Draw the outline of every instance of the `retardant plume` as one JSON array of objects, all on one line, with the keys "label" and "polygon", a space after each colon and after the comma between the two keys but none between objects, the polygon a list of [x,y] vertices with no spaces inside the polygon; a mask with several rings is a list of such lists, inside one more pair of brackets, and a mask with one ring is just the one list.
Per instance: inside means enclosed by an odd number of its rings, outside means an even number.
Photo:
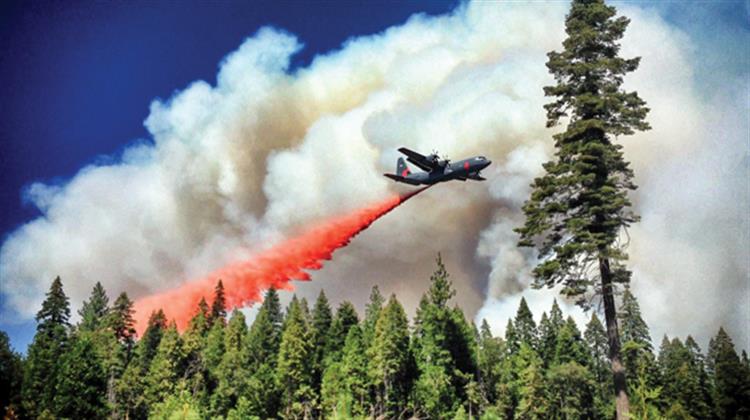
[{"label": "retardant plume", "polygon": [[311,276],[304,270],[316,270],[322,268],[322,262],[331,259],[334,251],[347,245],[353,237],[367,228],[375,221],[428,187],[424,187],[405,194],[391,196],[381,202],[323,221],[299,234],[255,255],[249,259],[223,267],[201,279],[184,283],[180,287],[140,299],[135,302],[136,329],[139,335],[146,329],[148,318],[152,312],[163,309],[168,320],[174,320],[179,329],[183,330],[195,313],[201,298],[212,299],[216,282],[221,279],[225,287],[226,307],[229,310],[259,301],[263,290],[273,287],[277,289],[289,289],[291,280],[309,281]]}]

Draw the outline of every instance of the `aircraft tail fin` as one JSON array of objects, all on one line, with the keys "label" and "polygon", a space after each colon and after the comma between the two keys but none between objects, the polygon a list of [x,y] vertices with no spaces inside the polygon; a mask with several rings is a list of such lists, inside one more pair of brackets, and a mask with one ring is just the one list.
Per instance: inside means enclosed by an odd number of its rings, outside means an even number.
[{"label": "aircraft tail fin", "polygon": [[406,177],[407,176],[411,173],[403,158],[399,157],[397,163],[397,165],[396,174],[402,177]]}]

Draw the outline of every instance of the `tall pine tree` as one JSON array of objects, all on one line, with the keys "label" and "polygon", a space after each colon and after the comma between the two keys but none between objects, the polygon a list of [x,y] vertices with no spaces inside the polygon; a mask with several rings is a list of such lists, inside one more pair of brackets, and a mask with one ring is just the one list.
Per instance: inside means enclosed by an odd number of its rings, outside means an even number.
[{"label": "tall pine tree", "polygon": [[89,300],[83,302],[82,307],[78,312],[81,318],[81,320],[78,326],[78,330],[91,332],[99,329],[108,312],[109,299],[103,287],[99,281],[93,287]]},{"label": "tall pine tree", "polygon": [[549,52],[547,66],[555,79],[556,85],[544,87],[545,94],[556,98],[546,106],[548,127],[556,126],[564,117],[569,122],[566,130],[554,136],[556,151],[555,159],[544,165],[546,174],[534,181],[530,200],[525,203],[526,224],[516,230],[521,234],[520,246],[538,247],[541,263],[534,269],[535,287],[552,287],[562,283],[562,294],[579,299],[578,303],[586,308],[591,294],[601,294],[603,298],[613,375],[618,419],[627,419],[628,402],[625,372],[620,357],[620,342],[614,297],[616,284],[629,281],[630,274],[623,263],[628,256],[618,241],[621,230],[639,219],[631,212],[628,191],[637,188],[632,180],[633,173],[623,156],[622,146],[614,142],[614,138],[650,128],[645,119],[648,109],[638,95],[621,89],[624,75],[638,68],[639,58],[625,59],[619,56],[619,43],[629,23],[626,17],[615,17],[616,9],[605,4],[603,0],[574,0],[566,20],[566,34],[562,52]]},{"label": "tall pine tree", "polygon": [[28,349],[28,354],[25,366],[23,388],[23,407],[28,417],[36,417],[44,413],[49,414],[55,413],[54,398],[58,381],[60,365],[58,362],[69,349],[69,322],[70,312],[69,301],[64,292],[61,280],[58,276],[53,281],[40,310],[36,315],[37,331],[31,344]]}]

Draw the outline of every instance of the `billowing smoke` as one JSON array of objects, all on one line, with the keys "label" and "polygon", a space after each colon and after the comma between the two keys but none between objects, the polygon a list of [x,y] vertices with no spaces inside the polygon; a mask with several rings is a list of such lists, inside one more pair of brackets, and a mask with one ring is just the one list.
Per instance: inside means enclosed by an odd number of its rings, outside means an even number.
[{"label": "billowing smoke", "polygon": [[145,330],[151,313],[163,310],[168,320],[175,321],[178,328],[183,330],[195,314],[201,299],[212,300],[215,286],[220,279],[225,289],[225,306],[228,310],[245,307],[261,300],[261,292],[270,288],[279,289],[290,289],[292,280],[310,280],[309,270],[317,270],[323,267],[323,261],[331,259],[334,251],[347,245],[352,238],[367,228],[375,221],[428,187],[424,187],[405,194],[391,196],[381,202],[370,205],[352,212],[325,220],[288,239],[282,241],[272,247],[221,268],[202,279],[189,281],[173,289],[144,297],[136,301],[134,306],[137,331],[139,335]]},{"label": "billowing smoke", "polygon": [[[12,232],[0,250],[0,287],[17,317],[32,317],[53,277],[60,274],[75,306],[81,303],[97,280],[112,294],[124,291],[137,298],[178,287],[187,279],[199,279],[237,260],[236,249],[257,251],[281,242],[315,221],[352,211],[400,189],[381,175],[394,169],[399,145],[430,153],[433,148],[454,159],[481,153],[495,162],[484,173],[490,181],[441,184],[364,232],[356,241],[336,253],[336,261],[313,273],[314,282],[298,284],[297,293],[312,297],[322,286],[333,300],[347,299],[362,305],[374,283],[386,293],[395,292],[408,308],[414,308],[434,269],[435,254],[441,250],[458,292],[459,304],[500,331],[523,292],[537,314],[549,307],[554,292],[527,290],[533,255],[516,247],[517,236],[510,230],[524,221],[519,209],[528,194],[528,185],[551,155],[551,130],[545,129],[543,86],[552,83],[544,65],[547,51],[561,48],[566,3],[472,2],[442,17],[413,16],[408,22],[375,35],[348,40],[341,49],[316,58],[310,67],[289,71],[290,57],[302,46],[292,35],[272,28],[262,29],[223,60],[215,87],[198,80],[166,101],[154,101],[146,123],[154,142],[135,145],[124,153],[118,164],[86,167],[65,185],[32,184],[26,195],[45,215]],[[747,78],[726,80],[710,96],[699,90],[693,75],[693,40],[667,23],[653,9],[617,5],[633,21],[622,44],[624,56],[643,56],[641,68],[626,79],[628,89],[637,89],[651,108],[651,131],[620,139],[636,172],[639,189],[633,199],[644,221],[631,230],[634,289],[655,335],[693,333],[703,340],[723,324],[748,348],[748,307],[748,227]]]}]

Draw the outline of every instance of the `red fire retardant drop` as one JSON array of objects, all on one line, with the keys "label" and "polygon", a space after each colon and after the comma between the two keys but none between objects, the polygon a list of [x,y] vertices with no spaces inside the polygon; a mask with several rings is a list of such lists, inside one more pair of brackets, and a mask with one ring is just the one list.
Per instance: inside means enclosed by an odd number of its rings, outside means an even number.
[{"label": "red fire retardant drop", "polygon": [[176,288],[138,299],[134,304],[137,335],[142,336],[151,313],[162,308],[168,320],[174,320],[179,330],[183,331],[195,314],[200,299],[205,298],[210,304],[217,281],[221,279],[224,285],[227,311],[261,301],[263,291],[271,287],[278,289],[291,289],[290,280],[310,280],[310,275],[304,270],[316,270],[321,268],[323,260],[330,260],[334,251],[347,245],[353,237],[365,229],[376,220],[426,188],[427,187],[402,195],[395,195],[379,203],[339,216],[323,221],[299,234],[253,256],[247,260],[231,264],[215,271],[201,279],[188,282]]}]

